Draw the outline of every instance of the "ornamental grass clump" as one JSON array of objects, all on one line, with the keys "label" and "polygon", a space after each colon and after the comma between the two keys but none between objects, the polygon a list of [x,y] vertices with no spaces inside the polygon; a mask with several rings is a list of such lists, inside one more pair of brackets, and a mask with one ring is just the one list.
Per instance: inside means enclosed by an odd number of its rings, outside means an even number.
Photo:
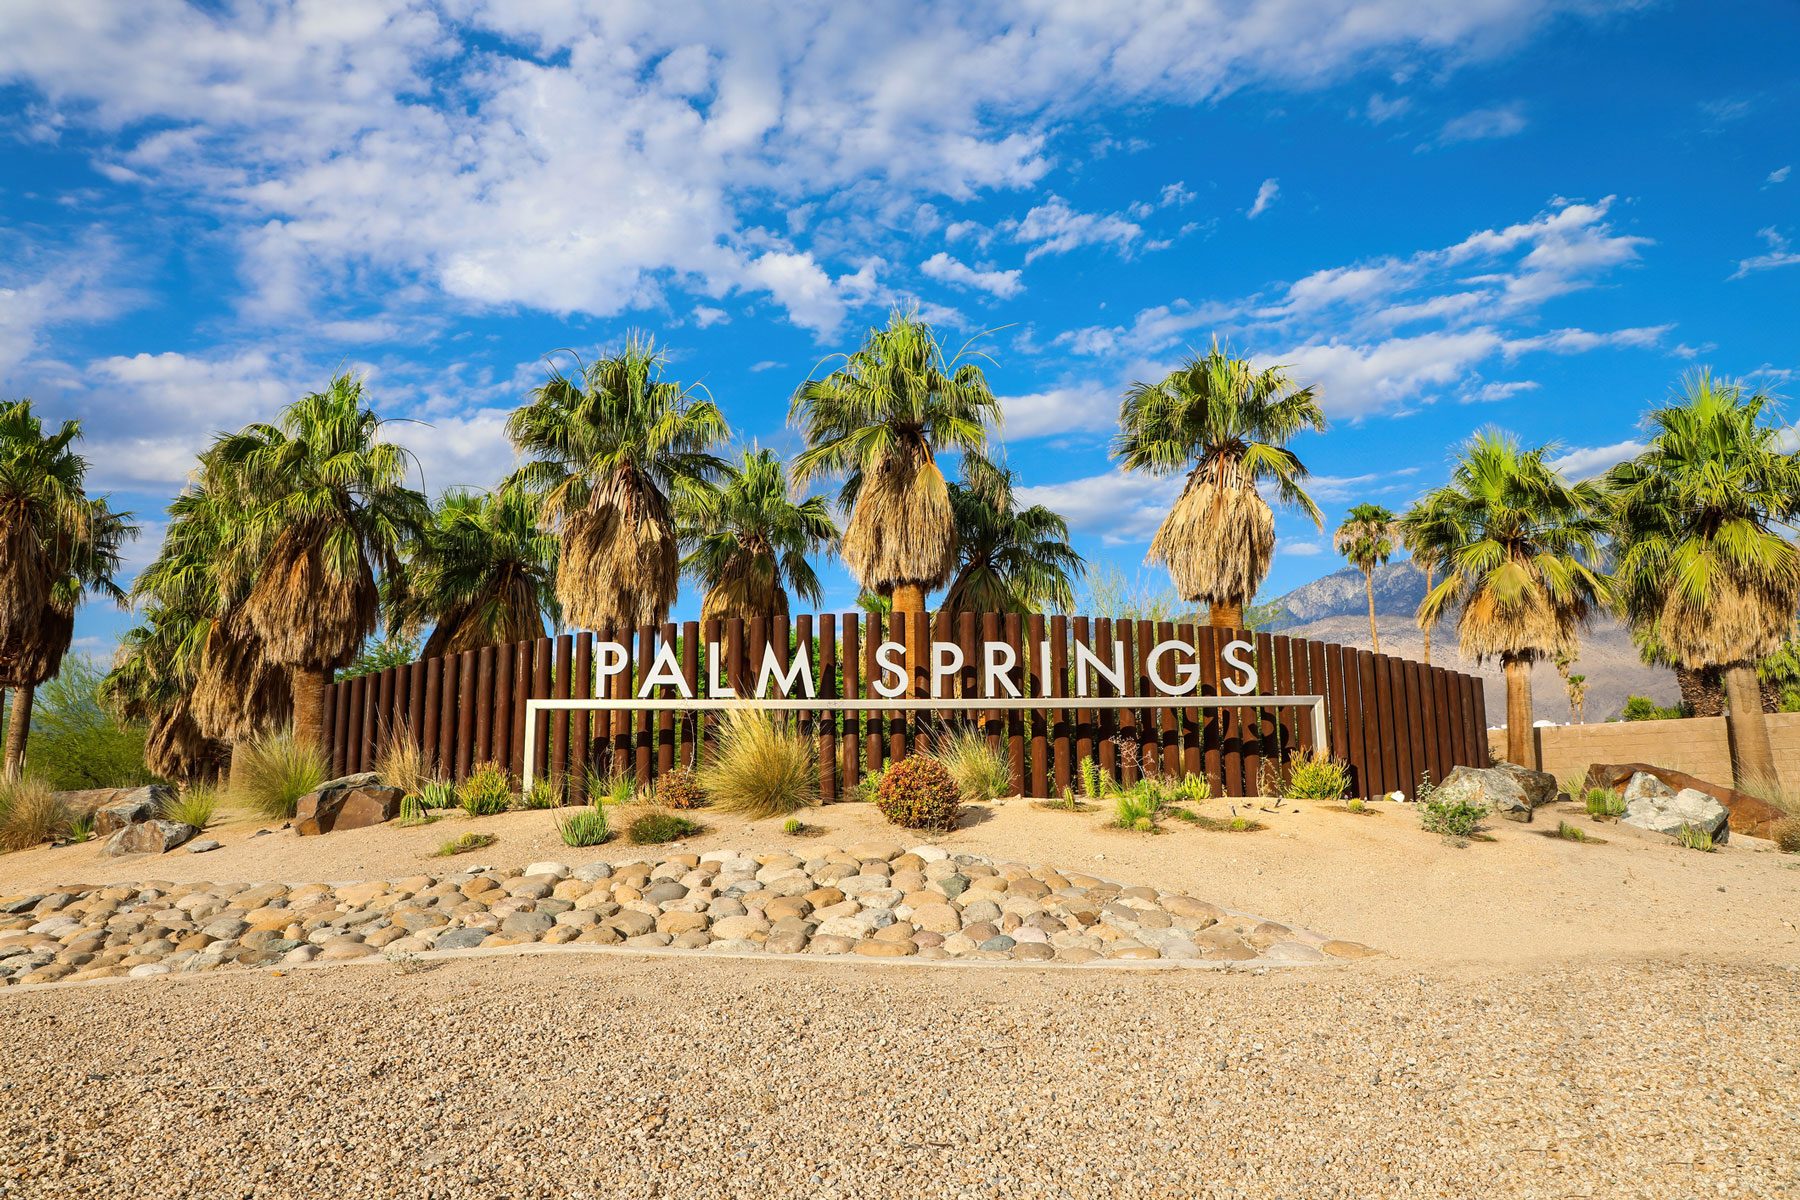
[{"label": "ornamental grass clump", "polygon": [[648,809],[633,817],[626,826],[626,835],[631,844],[640,845],[666,843],[695,835],[701,832],[701,826],[693,820],[662,809]]},{"label": "ornamental grass clump", "polygon": [[1794,854],[1800,854],[1800,817],[1789,817],[1775,823],[1771,831],[1771,836],[1781,851]]},{"label": "ornamental grass clump", "polygon": [[1288,799],[1340,800],[1349,792],[1350,778],[1346,764],[1316,752],[1293,762],[1283,794]]},{"label": "ornamental grass clump", "polygon": [[962,731],[948,738],[931,755],[943,766],[955,782],[964,803],[988,803],[1011,793],[1011,777],[1009,761],[1005,753],[989,746],[985,736],[973,731]]},{"label": "ornamental grass clump", "polygon": [[559,781],[541,777],[534,780],[531,786],[527,788],[519,795],[516,806],[523,810],[544,810],[562,807],[566,800],[565,789]]},{"label": "ornamental grass clump", "polygon": [[875,803],[890,823],[912,829],[947,830],[954,828],[960,814],[961,794],[954,779],[940,761],[929,755],[911,755],[893,764],[883,773]]},{"label": "ornamental grass clump", "polygon": [[706,803],[706,795],[700,784],[699,775],[692,769],[684,766],[675,768],[657,777],[652,789],[652,799],[658,806],[672,810],[689,810],[701,807]]},{"label": "ornamental grass clump", "polygon": [[622,805],[630,803],[636,795],[637,785],[635,773],[626,769],[606,773],[590,770],[587,775],[586,794],[592,802],[608,805]]},{"label": "ornamental grass clump", "polygon": [[231,790],[231,799],[239,805],[274,820],[288,820],[294,816],[299,799],[320,786],[327,779],[328,763],[316,748],[297,742],[290,729],[265,734],[237,746],[234,751]]},{"label": "ornamental grass clump", "polygon": [[383,784],[401,789],[405,793],[418,793],[431,778],[428,760],[420,744],[412,735],[409,727],[403,725],[384,734],[377,751],[373,769]]},{"label": "ornamental grass clump", "polygon": [[0,852],[24,850],[55,838],[69,826],[69,812],[44,780],[30,777],[0,781]]},{"label": "ornamental grass clump", "polygon": [[497,814],[507,809],[511,801],[511,780],[505,768],[492,761],[476,765],[459,785],[457,792],[459,804],[471,818]]},{"label": "ornamental grass clump", "polygon": [[604,806],[596,804],[577,809],[556,821],[557,831],[563,842],[570,847],[589,847],[602,844],[610,838],[612,832]]},{"label": "ornamental grass clump", "polygon": [[720,727],[718,747],[698,776],[699,785],[716,807],[755,818],[783,816],[819,803],[817,762],[813,744],[798,737],[786,724],[750,710],[732,711]]},{"label": "ornamental grass clump", "polygon": [[184,789],[180,794],[163,804],[161,816],[165,819],[203,830],[212,822],[217,806],[218,797],[216,789],[205,785],[194,785]]},{"label": "ornamental grass clump", "polygon": [[1169,806],[1169,794],[1154,780],[1140,780],[1130,788],[1118,793],[1114,800],[1114,816],[1111,823],[1115,828],[1147,833],[1160,832],[1160,820]]}]

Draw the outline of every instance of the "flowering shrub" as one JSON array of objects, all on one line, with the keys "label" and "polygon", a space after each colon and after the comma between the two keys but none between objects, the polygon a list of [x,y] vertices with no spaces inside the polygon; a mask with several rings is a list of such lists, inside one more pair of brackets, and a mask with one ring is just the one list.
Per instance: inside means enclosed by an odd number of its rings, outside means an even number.
[{"label": "flowering shrub", "polygon": [[906,828],[947,830],[953,828],[960,812],[961,798],[956,782],[942,763],[929,755],[913,755],[890,766],[882,775],[876,796],[876,805],[890,822]]},{"label": "flowering shrub", "polygon": [[695,771],[687,767],[679,767],[658,776],[653,786],[653,800],[657,805],[674,810],[687,810],[701,807],[705,802],[705,795]]}]

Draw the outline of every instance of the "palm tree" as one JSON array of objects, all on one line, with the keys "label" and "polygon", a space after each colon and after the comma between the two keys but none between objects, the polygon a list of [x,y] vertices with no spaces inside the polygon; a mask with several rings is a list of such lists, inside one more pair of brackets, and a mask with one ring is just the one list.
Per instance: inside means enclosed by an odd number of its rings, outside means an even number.
[{"label": "palm tree", "polygon": [[36,687],[55,676],[71,643],[75,611],[91,590],[123,602],[124,594],[114,581],[123,542],[137,535],[129,513],[112,511],[105,499],[85,495],[86,461],[72,448],[82,435],[79,421],[65,421],[58,431],[47,434],[28,400],[0,404],[0,686],[13,688],[14,702],[6,737],[5,772],[15,777],[22,767]]},{"label": "palm tree", "polygon": [[1565,677],[1564,682],[1569,700],[1572,720],[1578,724],[1583,723],[1583,718],[1587,688],[1587,677],[1581,673],[1572,673]]},{"label": "palm tree", "polygon": [[1364,574],[1370,627],[1374,653],[1380,651],[1372,577],[1375,568],[1386,563],[1394,551],[1396,536],[1396,519],[1394,513],[1384,506],[1364,502],[1351,508],[1336,533],[1334,541],[1336,550]]},{"label": "palm tree", "polygon": [[947,483],[934,458],[947,449],[980,456],[985,447],[988,427],[1000,424],[1000,409],[973,354],[965,347],[947,359],[931,326],[913,312],[895,310],[885,328],[871,329],[858,351],[833,357],[843,365],[823,379],[808,379],[794,394],[790,415],[803,431],[808,448],[794,460],[794,476],[802,483],[821,473],[846,476],[841,499],[852,511],[841,542],[844,561],[865,592],[891,595],[894,611],[923,617],[926,593],[946,582],[957,567],[956,525]]},{"label": "palm tree", "polygon": [[1325,430],[1325,417],[1311,388],[1294,388],[1283,367],[1256,368],[1215,341],[1206,355],[1191,356],[1160,382],[1132,384],[1122,404],[1114,454],[1125,468],[1165,476],[1186,472],[1183,490],[1153,538],[1146,561],[1166,563],[1182,600],[1209,604],[1209,621],[1214,627],[1240,628],[1244,610],[1269,569],[1275,541],[1273,514],[1257,487],[1268,482],[1281,502],[1299,509],[1322,529],[1323,515],[1300,485],[1308,471],[1286,444],[1303,429]]},{"label": "palm tree", "polygon": [[287,670],[291,682],[295,738],[300,744],[324,748],[323,694],[333,672],[351,660],[379,623],[379,576],[399,571],[402,553],[415,541],[430,514],[424,496],[404,484],[408,455],[399,445],[381,439],[383,420],[362,402],[362,380],[345,373],[285,408],[276,424],[257,424],[218,439],[209,454],[210,467],[243,496],[241,520],[230,542],[221,588],[228,597],[243,588],[242,618],[260,640],[263,659]]},{"label": "palm tree", "polygon": [[[1439,563],[1433,548],[1437,540],[1431,527],[1438,516],[1426,500],[1422,498],[1396,520],[1396,537],[1409,554],[1413,564],[1423,571],[1425,593],[1429,595],[1434,585],[1434,576]],[[1419,621],[1423,642],[1423,662],[1430,665],[1433,622]]]},{"label": "palm tree", "polygon": [[216,777],[230,754],[229,744],[204,733],[194,716],[192,701],[194,648],[205,641],[204,620],[193,613],[171,612],[152,602],[145,607],[144,621],[123,634],[112,669],[101,683],[100,698],[119,721],[146,723],[145,761],[152,773],[172,782]]},{"label": "palm tree", "polygon": [[558,541],[537,525],[535,500],[516,489],[502,488],[493,493],[459,490],[446,493],[432,514],[405,572],[388,580],[390,629],[414,632],[431,625],[421,656],[429,658],[544,636],[546,616],[559,624],[560,612],[555,593]]},{"label": "palm tree", "polygon": [[1010,470],[975,461],[966,481],[949,485],[959,547],[957,570],[945,596],[944,608],[960,612],[1040,612],[1048,608],[1067,612],[1074,604],[1073,581],[1085,572],[1085,563],[1070,544],[1066,519],[1041,504],[1020,508],[1015,498],[1016,475]]},{"label": "palm tree", "polygon": [[798,501],[791,495],[785,467],[774,451],[752,447],[726,468],[720,488],[696,493],[681,513],[680,541],[691,550],[681,565],[705,587],[702,619],[762,616],[786,621],[790,590],[815,607],[822,600],[823,590],[808,557],[828,547],[838,534],[825,498],[814,496]]},{"label": "palm tree", "polygon": [[1508,760],[1526,763],[1532,719],[1530,665],[1570,646],[1594,606],[1608,598],[1607,581],[1591,567],[1605,528],[1603,495],[1593,482],[1570,483],[1544,461],[1551,447],[1523,450],[1514,437],[1496,430],[1483,430],[1466,442],[1448,483],[1426,498],[1438,515],[1429,525],[1428,551],[1444,564],[1445,578],[1427,594],[1420,610],[1420,622],[1434,621],[1460,602],[1459,635],[1463,654],[1478,661],[1499,657],[1506,679]]},{"label": "palm tree", "polygon": [[561,545],[555,591],[565,616],[578,625],[597,628],[661,624],[676,599],[681,558],[672,507],[709,487],[725,466],[711,451],[730,436],[723,414],[711,400],[697,397],[694,388],[661,377],[668,358],[650,338],[633,333],[620,352],[580,369],[573,380],[556,370],[509,419],[507,429],[514,446],[528,459],[509,482],[537,499],[540,522],[557,534]]},{"label": "palm tree", "polygon": [[1701,371],[1688,377],[1674,401],[1649,413],[1645,422],[1652,435],[1643,453],[1606,476],[1616,509],[1619,600],[1634,623],[1654,621],[1658,637],[1672,658],[1689,669],[1718,668],[1724,681],[1735,778],[1739,786],[1774,778],[1775,769],[1756,670],[1756,662],[1776,652],[1791,632],[1800,595],[1800,552],[1776,527],[1800,513],[1800,464],[1780,446],[1781,431],[1760,422],[1769,397]]}]

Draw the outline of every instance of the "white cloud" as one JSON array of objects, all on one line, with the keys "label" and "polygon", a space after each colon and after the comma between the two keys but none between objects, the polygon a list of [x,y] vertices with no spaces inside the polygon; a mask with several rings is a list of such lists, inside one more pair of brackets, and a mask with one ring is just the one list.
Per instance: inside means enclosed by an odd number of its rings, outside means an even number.
[{"label": "white cloud", "polygon": [[1324,552],[1322,544],[1316,541],[1304,540],[1279,539],[1276,545],[1276,553],[1299,557],[1307,557],[1318,556]]},{"label": "white cloud", "polygon": [[504,429],[510,409],[486,408],[467,413],[433,417],[427,423],[399,425],[389,430],[388,436],[405,444],[417,457],[426,492],[434,497],[449,487],[493,488],[515,467],[516,457]]},{"label": "white cloud", "polygon": [[1492,402],[1504,400],[1521,393],[1538,389],[1539,385],[1536,381],[1514,381],[1510,382],[1491,382],[1483,384],[1470,395],[1469,399],[1476,402]]},{"label": "white cloud", "polygon": [[751,373],[761,373],[769,370],[782,368],[786,366],[785,363],[773,360],[762,360],[752,365],[749,369]]},{"label": "white cloud", "polygon": [[1061,197],[1053,195],[1045,202],[1030,209],[1022,220],[1011,225],[1013,240],[1031,245],[1026,255],[1027,264],[1043,255],[1065,253],[1085,245],[1109,245],[1121,253],[1127,253],[1144,232],[1139,225],[1116,214],[1083,213],[1073,209]]},{"label": "white cloud", "polygon": [[1377,93],[1370,96],[1365,109],[1366,118],[1373,124],[1383,124],[1402,115],[1410,110],[1412,103],[1409,97],[1402,96],[1390,98]]},{"label": "white cloud", "polygon": [[1096,383],[1083,383],[1030,394],[1000,397],[1004,421],[1002,429],[1006,439],[1027,439],[1058,434],[1112,429],[1116,423],[1118,410],[1118,392]]},{"label": "white cloud", "polygon": [[1765,179],[1767,184],[1779,184],[1785,182],[1791,173],[1791,166],[1785,165],[1770,172]]},{"label": "white cloud", "polygon": [[1572,448],[1550,460],[1548,465],[1572,479],[1588,479],[1600,475],[1613,466],[1632,458],[1643,452],[1645,444],[1634,439],[1605,446]]},{"label": "white cloud", "polygon": [[1159,206],[1164,207],[1177,206],[1183,206],[1193,201],[1196,197],[1196,193],[1185,185],[1184,181],[1177,181],[1163,187],[1159,195]]},{"label": "white cloud", "polygon": [[708,328],[715,324],[728,321],[730,317],[725,310],[715,307],[703,305],[697,305],[692,311],[693,319],[696,326],[702,329]]},{"label": "white cloud", "polygon": [[1731,278],[1736,279],[1760,271],[1800,264],[1800,252],[1792,249],[1786,237],[1772,226],[1758,230],[1758,235],[1768,243],[1769,249],[1766,253],[1740,260]]},{"label": "white cloud", "polygon": [[1063,515],[1075,531],[1099,536],[1107,547],[1146,541],[1163,520],[1180,491],[1183,482],[1180,477],[1164,478],[1115,471],[1055,484],[1017,488],[1020,504],[1042,504]]},{"label": "white cloud", "polygon": [[109,239],[88,236],[66,251],[38,252],[0,242],[0,379],[8,379],[44,349],[46,332],[65,324],[95,321],[118,313],[134,300],[132,293],[114,283],[122,268],[123,256]]},{"label": "white cloud", "polygon": [[1272,177],[1263,181],[1259,187],[1253,203],[1247,214],[1248,219],[1254,219],[1269,208],[1278,196],[1279,190],[1278,181]]},{"label": "white cloud", "polygon": [[922,263],[919,270],[927,277],[959,287],[984,291],[1001,298],[1010,298],[1023,290],[1020,270],[977,269],[966,264],[944,252],[938,252]]},{"label": "white cloud", "polygon": [[1475,110],[1447,121],[1439,132],[1438,142],[1441,146],[1468,141],[1496,139],[1514,136],[1522,132],[1527,126],[1527,121],[1519,105],[1515,104]]}]

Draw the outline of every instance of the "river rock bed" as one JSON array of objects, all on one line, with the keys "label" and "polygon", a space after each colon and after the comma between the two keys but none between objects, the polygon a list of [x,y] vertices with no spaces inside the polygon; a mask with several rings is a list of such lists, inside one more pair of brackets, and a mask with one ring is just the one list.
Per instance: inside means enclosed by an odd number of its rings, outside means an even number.
[{"label": "river rock bed", "polygon": [[869,844],[809,848],[806,857],[782,851],[683,853],[624,863],[594,862],[574,867],[555,862],[357,883],[237,884],[148,882],[105,886],[72,885],[48,892],[0,897],[0,986],[162,975],[235,965],[259,967],[384,957],[398,961],[430,952],[536,943],[723,952],[858,956],[956,961],[1092,964],[1162,960],[1198,965],[1289,966],[1371,956],[1372,949],[1237,912],[1185,895],[1112,882],[1081,872],[995,861],[934,847]]}]

